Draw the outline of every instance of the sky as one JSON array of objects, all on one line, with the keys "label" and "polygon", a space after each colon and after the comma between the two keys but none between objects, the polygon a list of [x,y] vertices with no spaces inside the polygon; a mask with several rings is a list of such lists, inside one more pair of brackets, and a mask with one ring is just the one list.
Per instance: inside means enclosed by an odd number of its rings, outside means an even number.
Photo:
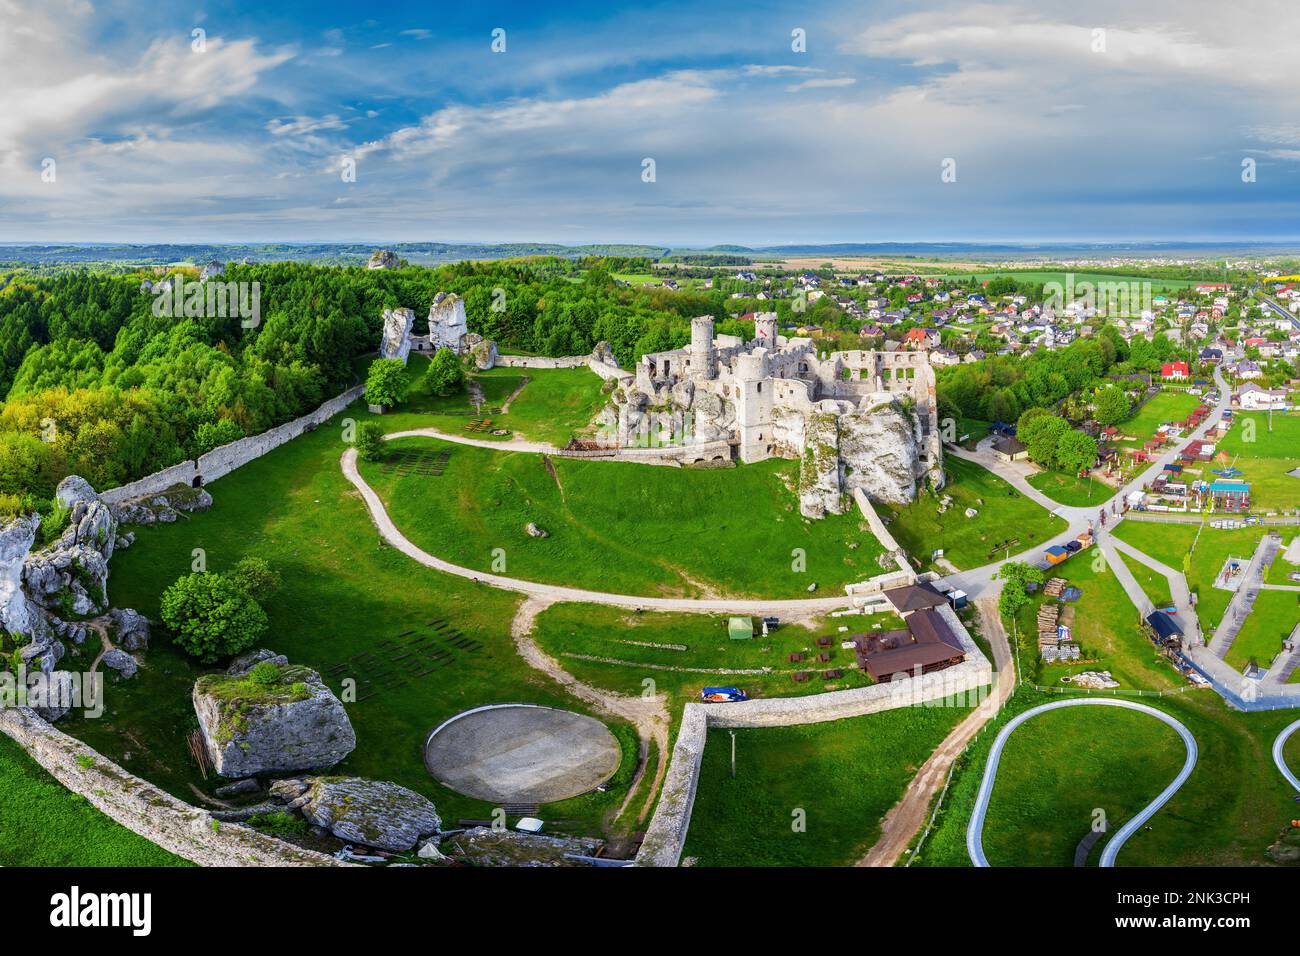
[{"label": "sky", "polygon": [[0,242],[508,241],[625,242],[686,246],[856,242],[1281,241],[1300,239],[1299,3],[1208,0],[1034,0],[1030,2],[679,2],[451,3],[235,2],[205,3],[0,0]]}]

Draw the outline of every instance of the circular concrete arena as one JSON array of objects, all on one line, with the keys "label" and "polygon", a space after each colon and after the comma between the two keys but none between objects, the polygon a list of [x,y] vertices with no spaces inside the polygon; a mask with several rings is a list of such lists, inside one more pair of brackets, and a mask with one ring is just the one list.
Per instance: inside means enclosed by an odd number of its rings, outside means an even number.
[{"label": "circular concrete arena", "polygon": [[430,773],[443,785],[465,795],[498,803],[543,804],[588,793],[610,778],[617,771],[621,758],[620,745],[606,726],[596,719],[571,712],[530,704],[503,704],[475,708],[451,718],[430,732],[425,744],[425,763]]}]

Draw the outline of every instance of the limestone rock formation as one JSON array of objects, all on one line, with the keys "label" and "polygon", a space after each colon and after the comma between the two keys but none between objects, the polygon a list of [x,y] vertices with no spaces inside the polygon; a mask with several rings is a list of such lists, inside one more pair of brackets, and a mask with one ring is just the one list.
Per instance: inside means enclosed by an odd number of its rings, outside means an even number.
[{"label": "limestone rock formation", "polygon": [[[178,483],[159,494],[137,496],[109,505],[110,512],[119,524],[129,524],[148,525],[156,523],[170,523],[176,521],[181,512],[190,513],[209,511],[213,503],[212,495],[206,489],[194,488]],[[128,539],[128,543],[133,540],[133,536]]]},{"label": "limestone rock formation", "polygon": [[133,609],[125,608],[123,609],[114,609],[109,612],[109,618],[115,630],[114,643],[130,652],[145,650],[149,646],[150,626],[148,619]]},{"label": "limestone rock formation", "polygon": [[480,866],[565,867],[585,865],[570,856],[595,856],[605,841],[588,837],[563,837],[480,827],[467,830],[448,838],[444,843],[443,850],[450,856]]},{"label": "limestone rock formation", "polygon": [[379,353],[381,358],[396,358],[406,363],[411,347],[410,337],[415,317],[413,310],[406,308],[386,309],[383,314],[383,328]]},{"label": "limestone rock formation", "polygon": [[33,614],[22,586],[23,569],[40,523],[39,515],[14,518],[0,527],[0,627],[13,634],[31,635],[33,628]]},{"label": "limestone rock formation", "polygon": [[305,790],[298,799],[306,798],[300,809],[307,820],[328,830],[339,839],[393,852],[410,851],[423,838],[439,831],[441,821],[434,804],[421,795],[394,783],[350,777],[308,777]]},{"label": "limestone rock formation", "polygon": [[76,701],[76,687],[72,673],[66,671],[55,671],[34,675],[29,675],[27,703],[37,715],[50,722],[57,721],[68,712]]},{"label": "limestone rock formation", "polygon": [[399,257],[393,252],[389,250],[376,250],[371,256],[367,264],[367,269],[395,269],[400,267],[401,263]]},{"label": "limestone rock formation", "polygon": [[498,356],[498,350],[495,341],[484,338],[476,333],[470,333],[465,336],[464,342],[467,355],[471,358],[477,370],[482,371],[488,370],[494,367]]},{"label": "limestone rock formation", "polygon": [[918,480],[924,472],[911,420],[895,401],[841,417],[840,422],[839,454],[846,467],[845,488],[848,492],[860,487],[874,503],[906,505],[915,500]]},{"label": "limestone rock formation", "polygon": [[204,675],[194,685],[192,699],[208,753],[217,772],[225,777],[244,777],[267,773],[325,769],[340,761],[356,747],[356,737],[342,704],[312,669],[288,664],[283,657],[264,650],[237,659],[225,674]]},{"label": "limestone rock formation", "polygon": [[444,347],[450,348],[460,355],[464,349],[463,339],[468,332],[464,300],[454,293],[440,292],[434,298],[428,314],[429,348],[434,351]]},{"label": "limestone rock formation", "polygon": [[102,666],[118,672],[124,680],[134,676],[138,669],[138,663],[131,655],[120,649],[114,648],[104,654],[100,662]]},{"label": "limestone rock formation", "polygon": [[830,413],[820,413],[810,417],[807,422],[804,450],[800,460],[799,491],[800,513],[805,517],[820,518],[829,513],[836,514],[843,512],[843,496],[841,491],[838,422],[836,416]]},{"label": "limestone rock formation", "polygon": [[60,483],[56,491],[56,501],[70,510],[69,524],[55,544],[27,558],[24,567],[24,580],[29,599],[44,608],[84,616],[102,612],[108,608],[107,588],[108,564],[117,540],[117,523],[108,505],[101,501],[88,482],[78,476],[69,476]]}]

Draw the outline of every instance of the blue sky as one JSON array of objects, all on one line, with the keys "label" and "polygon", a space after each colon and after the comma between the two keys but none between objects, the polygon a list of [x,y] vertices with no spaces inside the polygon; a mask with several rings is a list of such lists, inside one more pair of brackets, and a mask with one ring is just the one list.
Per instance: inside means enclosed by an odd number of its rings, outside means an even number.
[{"label": "blue sky", "polygon": [[[1292,49],[1300,11],[1285,1],[1229,5],[1199,0],[1092,2],[620,3],[513,4],[171,3],[0,0],[0,241],[510,240],[684,244],[888,241],[1288,240],[1300,238],[1300,123],[1294,99],[1300,68]],[[505,30],[505,52],[490,47],[496,29]],[[1254,164],[1254,182],[1242,182],[1243,160]],[[644,160],[654,160],[654,182],[643,181]],[[792,48],[795,30],[807,37],[803,52]],[[941,180],[948,159],[956,181]]]}]

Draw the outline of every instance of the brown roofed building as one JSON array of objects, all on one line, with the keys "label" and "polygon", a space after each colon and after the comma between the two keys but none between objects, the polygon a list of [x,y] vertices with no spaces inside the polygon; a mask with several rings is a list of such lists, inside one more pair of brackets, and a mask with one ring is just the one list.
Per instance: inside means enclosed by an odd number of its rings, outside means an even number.
[{"label": "brown roofed building", "polygon": [[912,676],[919,669],[921,673],[927,673],[960,663],[965,659],[965,650],[940,613],[928,606],[911,611],[906,618],[908,630],[884,632],[877,634],[860,634],[853,637],[860,666],[878,683],[888,681],[895,675]]},{"label": "brown roofed building", "polygon": [[883,595],[902,616],[920,609],[937,607],[948,603],[948,598],[932,585],[927,582],[882,591]]}]

